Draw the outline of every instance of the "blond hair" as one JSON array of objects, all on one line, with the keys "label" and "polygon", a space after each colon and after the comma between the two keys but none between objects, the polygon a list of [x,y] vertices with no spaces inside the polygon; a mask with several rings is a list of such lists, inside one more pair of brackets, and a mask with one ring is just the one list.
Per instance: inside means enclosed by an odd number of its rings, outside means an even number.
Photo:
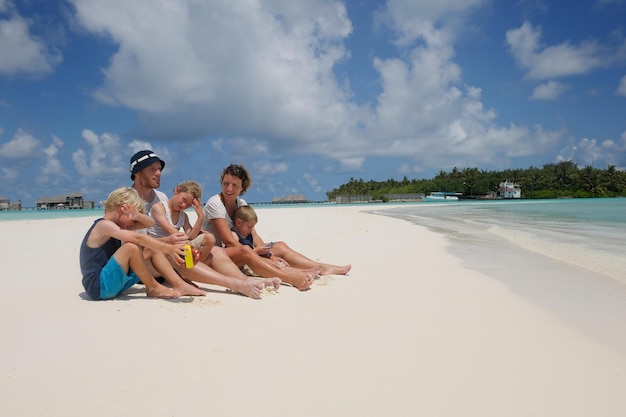
[{"label": "blond hair", "polygon": [[255,210],[249,205],[245,205],[240,207],[235,211],[233,220],[241,219],[244,222],[253,221],[256,223],[258,220]]},{"label": "blond hair", "polygon": [[118,207],[122,205],[128,205],[136,207],[136,208],[139,213],[145,213],[145,204],[142,198],[134,188],[128,187],[123,187],[115,190],[110,193],[107,199],[103,204],[105,212],[111,212],[117,210]]},{"label": "blond hair", "polygon": [[179,184],[175,187],[174,192],[184,193],[188,193],[192,195],[196,199],[201,200],[202,192],[202,188],[199,184],[194,181],[187,180]]}]

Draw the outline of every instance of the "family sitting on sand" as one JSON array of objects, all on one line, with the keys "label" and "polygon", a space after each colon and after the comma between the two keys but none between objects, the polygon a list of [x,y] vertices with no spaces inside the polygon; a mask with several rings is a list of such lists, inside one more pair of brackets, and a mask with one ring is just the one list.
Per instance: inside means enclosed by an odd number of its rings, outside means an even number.
[{"label": "family sitting on sand", "polygon": [[[139,282],[145,285],[147,295],[152,297],[173,298],[185,295],[202,296],[206,293],[193,282],[218,285],[253,298],[260,298],[263,289],[277,290],[282,282],[302,290],[309,289],[314,279],[321,275],[345,275],[351,270],[351,265],[339,266],[314,261],[294,250],[284,242],[273,242],[266,245],[254,228],[258,220],[255,211],[240,197],[252,185],[247,169],[240,165],[230,165],[223,170],[220,181],[222,191],[209,199],[203,209],[201,202],[202,188],[194,181],[186,181],[176,186],[170,199],[159,190],[161,173],[166,163],[152,151],[144,150],[133,155],[130,161],[132,186],[113,190],[104,203],[104,216],[96,220],[87,232],[80,247],[80,264],[83,277],[82,282],[88,296],[95,300],[112,299]],[[186,244],[193,246],[194,266],[186,269],[183,259]],[[185,210],[193,206],[197,215],[195,223],[191,224]]]}]

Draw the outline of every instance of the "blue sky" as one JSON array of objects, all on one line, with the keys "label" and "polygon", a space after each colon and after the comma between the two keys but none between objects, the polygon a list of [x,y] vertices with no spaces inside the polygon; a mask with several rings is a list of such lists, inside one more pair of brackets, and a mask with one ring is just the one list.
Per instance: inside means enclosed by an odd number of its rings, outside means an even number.
[{"label": "blue sky", "polygon": [[291,195],[303,195],[311,200],[324,200],[327,192],[353,178],[374,179],[430,178],[441,170],[470,167],[491,170],[536,167],[561,160],[572,160],[581,166],[626,168],[626,0],[558,1],[431,0],[352,1],[312,0],[106,0],[0,0],[0,195],[32,207],[38,198],[80,192],[89,200],[102,201],[113,188],[129,184],[129,157],[139,149],[154,149],[166,162],[161,189],[169,195],[177,183],[191,178],[203,185],[205,199],[219,191],[219,173],[231,162],[246,164],[255,182],[245,197],[253,203]]}]

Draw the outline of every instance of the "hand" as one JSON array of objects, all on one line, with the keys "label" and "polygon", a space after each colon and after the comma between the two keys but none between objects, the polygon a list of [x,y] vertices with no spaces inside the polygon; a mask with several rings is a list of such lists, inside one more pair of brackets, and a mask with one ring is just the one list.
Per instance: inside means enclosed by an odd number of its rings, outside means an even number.
[{"label": "hand", "polygon": [[192,203],[192,204],[197,215],[199,219],[203,219],[203,210],[202,203],[197,199],[195,197]]},{"label": "hand", "polygon": [[267,257],[268,255],[271,256],[272,254],[271,250],[271,246],[256,246],[254,249],[254,250],[258,255]]},{"label": "hand", "polygon": [[120,209],[121,213],[125,215],[129,220],[134,221],[136,218],[138,214],[137,208],[135,206],[127,204],[120,205]]},{"label": "hand", "polygon": [[168,237],[170,245],[171,244],[177,245],[182,244],[186,244],[188,241],[188,236],[183,232],[177,232],[172,234]]},{"label": "hand", "polygon": [[185,243],[182,244],[168,244],[166,247],[165,253],[170,259],[174,263],[179,266],[184,266],[184,261],[185,251],[184,253]]}]

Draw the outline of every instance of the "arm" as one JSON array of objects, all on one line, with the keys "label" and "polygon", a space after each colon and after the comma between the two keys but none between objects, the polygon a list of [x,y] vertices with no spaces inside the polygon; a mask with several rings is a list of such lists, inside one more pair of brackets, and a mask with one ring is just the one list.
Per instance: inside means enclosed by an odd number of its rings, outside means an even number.
[{"label": "arm", "polygon": [[241,245],[238,239],[233,236],[237,234],[235,234],[231,231],[225,218],[215,218],[211,220],[215,229],[218,234],[220,238],[224,243],[226,247],[237,246]]},{"label": "arm", "polygon": [[145,214],[140,213],[134,208],[126,206],[122,206],[121,209],[122,213],[128,216],[134,222],[132,226],[128,227],[128,230],[139,230],[149,228],[154,225],[154,220],[149,216]]},{"label": "arm", "polygon": [[193,239],[198,236],[198,234],[202,232],[202,224],[204,219],[204,215],[203,208],[201,203],[198,199],[194,199],[192,204],[196,213],[197,217],[196,221],[192,227],[186,214],[181,212],[181,215],[185,215],[185,223],[183,227],[189,238],[189,239]]},{"label": "arm", "polygon": [[[88,245],[94,247],[102,244],[111,237],[121,241],[131,243],[156,251],[160,251],[168,255],[174,259],[180,259],[179,257],[185,255],[182,245],[174,245],[165,243],[157,240],[147,235],[137,233],[133,230],[126,230],[122,229],[113,221],[105,219],[97,224],[89,238]],[[138,216],[145,216],[152,221],[148,216],[138,213]]]},{"label": "arm", "polygon": [[170,222],[167,218],[165,210],[162,204],[158,203],[153,206],[151,210],[150,215],[158,225],[170,235],[179,232]]},{"label": "arm", "polygon": [[[178,230],[170,223],[166,216],[164,208],[162,204],[158,203],[152,207],[150,214],[156,223],[157,223],[169,234],[166,236],[158,237],[157,240],[174,244],[179,244],[188,242],[188,237],[185,233]],[[182,216],[185,213],[181,213]]]}]

